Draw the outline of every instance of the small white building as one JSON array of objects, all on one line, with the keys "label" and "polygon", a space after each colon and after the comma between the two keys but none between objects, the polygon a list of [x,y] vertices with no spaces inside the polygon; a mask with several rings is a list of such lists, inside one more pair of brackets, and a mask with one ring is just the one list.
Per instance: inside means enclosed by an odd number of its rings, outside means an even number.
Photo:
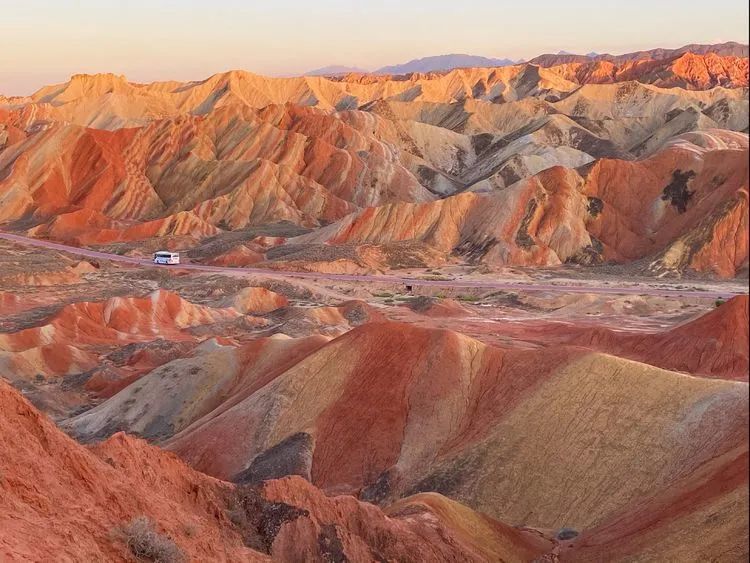
[{"label": "small white building", "polygon": [[159,251],[153,254],[153,262],[156,264],[180,264],[180,258],[179,253],[175,252],[165,251]]}]

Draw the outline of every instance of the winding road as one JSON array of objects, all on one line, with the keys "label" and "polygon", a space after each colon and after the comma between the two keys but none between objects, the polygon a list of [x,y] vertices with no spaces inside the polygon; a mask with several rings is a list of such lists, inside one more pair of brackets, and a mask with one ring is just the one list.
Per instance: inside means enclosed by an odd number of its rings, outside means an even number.
[{"label": "winding road", "polygon": [[642,285],[611,285],[604,281],[597,285],[574,284],[569,282],[552,283],[548,282],[500,280],[424,279],[386,275],[342,274],[293,271],[280,271],[257,268],[242,268],[213,266],[200,264],[182,264],[178,266],[157,266],[149,259],[137,258],[102,252],[9,233],[0,233],[0,239],[23,245],[38,247],[64,252],[84,257],[144,267],[180,269],[234,275],[250,275],[275,279],[303,278],[318,281],[374,283],[456,288],[475,288],[524,291],[542,291],[566,293],[638,295],[682,297],[694,297],[710,299],[727,298],[748,293],[747,289],[739,290],[735,287],[724,290],[668,287],[664,281],[662,286]]}]

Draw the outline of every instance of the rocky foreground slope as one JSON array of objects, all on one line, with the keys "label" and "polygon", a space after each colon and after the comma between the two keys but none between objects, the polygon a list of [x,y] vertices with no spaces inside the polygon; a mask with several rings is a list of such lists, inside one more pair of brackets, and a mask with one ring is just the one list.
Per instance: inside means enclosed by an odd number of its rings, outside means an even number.
[{"label": "rocky foreground slope", "polygon": [[148,560],[169,561],[294,561],[306,559],[364,561],[378,559],[409,561],[446,560],[484,561],[488,560],[519,561],[532,559],[551,549],[553,542],[534,532],[513,529],[436,494],[417,495],[390,508],[386,516],[379,508],[348,497],[329,497],[299,477],[266,482],[260,488],[245,488],[219,481],[192,470],[174,456],[121,433],[89,450],[63,434],[4,381],[0,381],[0,472],[0,556],[6,561]]}]

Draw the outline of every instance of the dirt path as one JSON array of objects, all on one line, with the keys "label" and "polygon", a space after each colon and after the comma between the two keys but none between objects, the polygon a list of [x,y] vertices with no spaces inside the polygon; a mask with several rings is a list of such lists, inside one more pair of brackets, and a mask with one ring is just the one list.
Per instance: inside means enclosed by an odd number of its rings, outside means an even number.
[{"label": "dirt path", "polygon": [[706,298],[710,299],[725,298],[748,293],[747,289],[729,288],[720,290],[712,289],[693,289],[673,287],[664,287],[668,282],[659,281],[661,287],[634,284],[630,286],[574,284],[567,282],[543,282],[508,280],[437,280],[403,277],[392,275],[367,275],[280,271],[257,268],[238,268],[214,266],[198,264],[182,264],[178,266],[157,266],[150,260],[111,254],[8,233],[0,233],[0,238],[14,243],[65,252],[85,257],[145,267],[162,268],[169,268],[236,275],[250,275],[275,279],[309,279],[318,281],[398,284],[406,286],[423,286],[461,288],[472,288],[519,291],[541,291],[567,293],[641,295]]}]

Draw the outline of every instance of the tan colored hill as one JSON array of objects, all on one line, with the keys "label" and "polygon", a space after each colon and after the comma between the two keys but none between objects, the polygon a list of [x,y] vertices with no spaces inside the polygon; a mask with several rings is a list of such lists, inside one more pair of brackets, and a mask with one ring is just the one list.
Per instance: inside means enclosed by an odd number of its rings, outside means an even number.
[{"label": "tan colored hill", "polygon": [[[136,384],[149,390],[128,389],[91,411],[69,421],[65,425],[84,439],[107,434],[107,422],[120,420],[138,431],[142,419],[130,417],[141,409],[153,413],[182,412],[199,397],[218,402],[210,413],[154,420],[168,435],[167,421],[182,420],[181,429],[167,444],[191,464],[218,477],[271,478],[286,474],[281,460],[299,459],[294,472],[308,477],[314,484],[330,491],[358,493],[364,499],[386,502],[419,491],[438,491],[497,518],[540,528],[592,528],[669,487],[678,487],[683,476],[696,475],[711,460],[736,448],[746,448],[747,384],[696,378],[581,349],[498,350],[458,334],[391,323],[375,323],[362,326],[257,379],[258,360],[244,363],[253,370],[240,379],[245,390],[226,397],[226,391],[197,392],[184,385],[176,389],[165,373],[154,372]],[[197,368],[194,382],[206,386],[207,357]],[[146,397],[164,397],[159,408],[145,408]],[[629,424],[612,424],[612,420],[627,420]],[[184,365],[177,372],[192,373]]]},{"label": "tan colored hill", "polygon": [[[746,444],[747,384],[699,379],[608,356],[573,349],[500,351],[454,333],[412,328],[406,325],[370,324],[357,329],[315,351],[250,394],[244,394],[220,406],[179,433],[169,446],[198,468],[226,478],[249,469],[260,473],[267,464],[309,452],[299,470],[328,490],[358,492],[362,497],[381,501],[418,491],[439,491],[491,515],[530,526],[590,528],[697,471],[715,457]],[[587,450],[590,439],[607,434],[607,442]],[[608,421],[628,419],[629,424],[613,425]],[[83,416],[70,424],[82,429]],[[552,467],[538,458],[557,460]],[[116,414],[110,402],[108,418]]]},{"label": "tan colored hill", "polygon": [[67,83],[44,87],[27,98],[5,100],[8,109],[34,108],[49,119],[108,129],[144,124],[155,119],[183,114],[203,115],[220,107],[240,105],[256,108],[287,103],[318,107],[325,110],[355,109],[378,100],[448,103],[470,98],[498,102],[509,102],[532,96],[553,99],[569,94],[581,84],[633,80],[658,86],[677,86],[698,90],[719,86],[738,88],[748,88],[748,60],[741,57],[686,53],[668,62],[641,60],[622,63],[619,68],[608,62],[580,63],[542,68],[531,64],[485,69],[458,69],[443,73],[414,74],[396,78],[388,76],[352,75],[335,78],[311,77],[269,78],[242,71],[229,71],[194,83],[158,82],[147,84],[130,83],[124,77],[110,74],[74,75]]}]

